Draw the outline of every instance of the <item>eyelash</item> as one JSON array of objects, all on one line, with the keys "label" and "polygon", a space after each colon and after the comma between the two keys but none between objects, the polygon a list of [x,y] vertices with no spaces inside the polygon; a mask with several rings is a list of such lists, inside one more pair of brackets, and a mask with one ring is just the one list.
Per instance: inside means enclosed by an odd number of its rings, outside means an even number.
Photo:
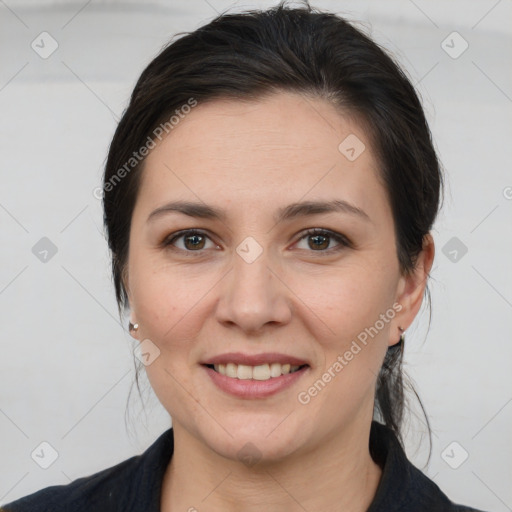
[{"label": "eyelash", "polygon": [[[316,251],[312,250],[308,252],[333,254],[340,251],[345,248],[352,248],[353,245],[348,238],[341,234],[322,228],[311,228],[302,233],[302,234],[296,243],[297,243],[310,236],[317,236],[319,235],[327,237],[336,241],[339,245],[336,247],[324,250]],[[212,240],[205,232],[194,229],[188,229],[173,234],[162,241],[161,246],[165,248],[171,248],[175,241],[184,237],[197,235]],[[187,256],[194,256],[202,254],[205,250],[201,249],[196,251],[193,250],[179,249],[175,247],[171,250],[176,250],[185,252]]]}]

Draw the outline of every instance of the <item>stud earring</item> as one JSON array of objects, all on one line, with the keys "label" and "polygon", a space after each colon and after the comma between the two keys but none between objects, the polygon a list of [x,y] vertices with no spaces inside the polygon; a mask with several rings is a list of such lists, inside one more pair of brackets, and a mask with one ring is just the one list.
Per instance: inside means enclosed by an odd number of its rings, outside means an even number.
[{"label": "stud earring", "polygon": [[138,323],[132,324],[130,320],[129,325],[129,330],[130,332],[135,331],[137,331],[139,327],[139,325]]}]

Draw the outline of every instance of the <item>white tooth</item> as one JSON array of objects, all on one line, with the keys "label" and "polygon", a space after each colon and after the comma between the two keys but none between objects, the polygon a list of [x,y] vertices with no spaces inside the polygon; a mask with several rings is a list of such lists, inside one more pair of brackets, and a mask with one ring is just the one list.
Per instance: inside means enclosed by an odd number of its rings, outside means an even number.
[{"label": "white tooth", "polygon": [[272,378],[278,377],[281,376],[281,364],[279,363],[272,363],[270,366],[270,374]]},{"label": "white tooth", "polygon": [[275,378],[298,370],[301,366],[286,364],[282,365],[278,363],[265,364],[256,366],[240,365],[233,363],[229,363],[225,364],[214,365],[214,368],[217,372],[232,378],[236,378],[244,380],[251,380],[251,379],[263,381],[271,378]]},{"label": "white tooth", "polygon": [[226,366],[226,375],[229,377],[233,378],[237,378],[237,365],[233,363],[227,363]]},{"label": "white tooth", "polygon": [[264,364],[257,366],[253,367],[253,373],[252,378],[256,380],[267,380],[271,378],[270,368],[268,364]]},{"label": "white tooth", "polygon": [[251,366],[243,365],[238,365],[237,370],[237,375],[238,379],[247,380],[252,378],[253,371]]}]

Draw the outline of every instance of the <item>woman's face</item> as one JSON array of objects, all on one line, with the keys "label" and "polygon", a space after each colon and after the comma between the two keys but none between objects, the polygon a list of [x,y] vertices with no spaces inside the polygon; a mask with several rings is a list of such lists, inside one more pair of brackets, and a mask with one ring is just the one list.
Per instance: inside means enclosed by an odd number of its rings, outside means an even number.
[{"label": "woman's face", "polygon": [[[355,425],[368,425],[372,417],[375,384],[387,347],[399,341],[398,325],[407,328],[420,306],[424,283],[417,284],[399,273],[392,214],[367,134],[358,124],[341,116],[325,101],[284,92],[252,103],[221,100],[195,106],[148,155],[132,219],[126,282],[134,321],[139,322],[137,337],[142,343],[148,377],[156,394],[175,424],[217,453],[236,460],[247,442],[262,457],[270,460],[309,451],[325,440]],[[204,364],[218,356],[226,363],[249,362],[243,366],[228,365],[225,376]],[[188,213],[165,206],[176,202],[189,203]],[[295,373],[286,374],[288,359],[294,367],[308,364]],[[303,205],[311,202],[329,205],[337,200],[338,208]],[[263,355],[261,360],[243,360],[243,356]],[[317,228],[320,233],[306,231]]]}]

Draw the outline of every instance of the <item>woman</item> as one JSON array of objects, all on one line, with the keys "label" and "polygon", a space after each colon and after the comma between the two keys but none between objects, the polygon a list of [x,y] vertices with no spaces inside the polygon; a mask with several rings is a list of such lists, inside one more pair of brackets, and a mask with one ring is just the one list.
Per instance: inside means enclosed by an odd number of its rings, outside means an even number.
[{"label": "woman", "polygon": [[404,395],[401,365],[405,332],[419,311],[435,254],[431,231],[439,206],[442,176],[424,113],[414,89],[396,63],[372,41],[341,18],[308,7],[293,9],[281,4],[273,9],[222,16],[167,46],[142,73],[110,146],[103,186],[104,213],[119,311],[130,311],[130,334],[140,342],[139,354],[156,395],[171,416],[173,425],[144,454],[65,486],[49,487],[4,507],[8,511],[250,511],[265,508],[272,511],[475,511],[451,502],[441,490],[407,460],[401,442]]}]

